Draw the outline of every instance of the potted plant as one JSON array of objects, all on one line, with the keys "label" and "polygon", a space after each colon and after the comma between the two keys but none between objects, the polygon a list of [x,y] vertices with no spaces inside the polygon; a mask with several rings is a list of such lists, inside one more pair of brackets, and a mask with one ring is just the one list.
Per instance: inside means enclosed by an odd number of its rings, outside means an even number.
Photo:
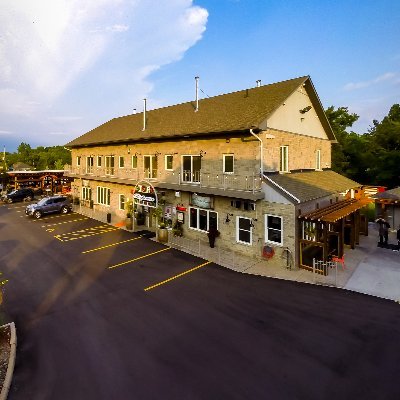
[{"label": "potted plant", "polygon": [[176,221],[173,226],[172,231],[173,235],[178,237],[182,237],[183,235],[183,227],[181,222],[177,221]]},{"label": "potted plant", "polygon": [[125,207],[126,213],[126,219],[125,223],[126,225],[126,229],[131,230],[132,230],[133,226],[133,222],[132,218],[133,212],[133,204],[132,200],[128,200],[126,203]]},{"label": "potted plant", "polygon": [[220,234],[220,232],[215,228],[210,228],[207,234],[209,239],[209,244],[211,248],[214,248],[215,244],[215,240]]},{"label": "potted plant", "polygon": [[164,243],[168,241],[168,232],[167,227],[164,220],[164,215],[163,208],[161,207],[157,207],[153,212],[157,222],[158,227],[157,232],[157,237],[158,241]]}]

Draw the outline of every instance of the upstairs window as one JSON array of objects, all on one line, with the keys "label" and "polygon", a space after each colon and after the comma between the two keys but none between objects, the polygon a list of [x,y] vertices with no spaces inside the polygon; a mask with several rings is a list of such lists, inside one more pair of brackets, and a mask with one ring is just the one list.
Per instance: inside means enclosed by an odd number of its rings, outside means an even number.
[{"label": "upstairs window", "polygon": [[77,167],[80,167],[81,163],[81,156],[77,156],[76,159],[76,163]]},{"label": "upstairs window", "polygon": [[94,159],[94,157],[93,156],[89,156],[87,157],[86,172],[89,173],[93,173]]},{"label": "upstairs window", "polygon": [[123,156],[120,156],[119,159],[119,168],[124,168],[125,164],[125,160]]},{"label": "upstairs window", "polygon": [[165,155],[165,169],[169,171],[172,171],[173,169],[173,155]]},{"label": "upstairs window", "polygon": [[108,175],[114,175],[114,169],[115,157],[113,156],[106,156],[105,159],[105,174]]},{"label": "upstairs window", "polygon": [[285,146],[280,146],[280,164],[279,171],[285,173],[285,172],[289,172],[288,153],[289,148],[286,144]]},{"label": "upstairs window", "polygon": [[316,156],[315,161],[315,169],[317,170],[321,170],[321,150],[318,149],[317,151],[316,149],[315,158]]},{"label": "upstairs window", "polygon": [[227,174],[233,174],[234,172],[234,155],[232,154],[223,154],[223,172]]},{"label": "upstairs window", "polygon": [[132,156],[131,160],[132,168],[133,169],[137,169],[137,164],[138,160],[137,156]]},{"label": "upstairs window", "polygon": [[102,165],[102,156],[97,156],[97,167],[101,167]]}]

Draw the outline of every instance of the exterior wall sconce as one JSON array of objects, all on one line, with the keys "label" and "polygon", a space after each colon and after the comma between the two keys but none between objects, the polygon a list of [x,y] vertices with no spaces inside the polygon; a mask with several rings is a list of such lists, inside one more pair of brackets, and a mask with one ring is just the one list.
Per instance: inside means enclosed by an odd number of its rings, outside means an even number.
[{"label": "exterior wall sconce", "polygon": [[251,219],[250,226],[252,228],[254,228],[255,227],[254,222],[257,222],[257,219]]},{"label": "exterior wall sconce", "polygon": [[202,150],[201,149],[199,153],[201,158],[202,157],[207,154],[206,153],[206,152]]},{"label": "exterior wall sconce", "polygon": [[308,106],[298,111],[302,114],[306,114],[305,113],[311,110],[312,106]]},{"label": "exterior wall sconce", "polygon": [[233,214],[231,213],[227,213],[225,221],[225,223],[229,223],[231,221],[229,217],[233,217]]},{"label": "exterior wall sconce", "polygon": [[137,157],[139,155],[143,155],[141,153],[137,152],[135,152],[134,156]]}]

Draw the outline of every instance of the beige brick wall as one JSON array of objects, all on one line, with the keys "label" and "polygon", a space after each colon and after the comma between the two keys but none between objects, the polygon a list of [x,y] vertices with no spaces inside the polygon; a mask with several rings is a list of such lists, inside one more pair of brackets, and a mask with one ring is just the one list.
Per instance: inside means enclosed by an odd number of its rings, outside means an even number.
[{"label": "beige brick wall", "polygon": [[[259,137],[263,139],[264,167],[265,171],[278,171],[280,158],[280,146],[289,145],[289,170],[310,169],[315,169],[316,161],[316,149],[321,150],[321,168],[331,168],[331,143],[328,139],[323,139],[269,129]],[[274,136],[274,138],[267,138],[266,135]]]}]

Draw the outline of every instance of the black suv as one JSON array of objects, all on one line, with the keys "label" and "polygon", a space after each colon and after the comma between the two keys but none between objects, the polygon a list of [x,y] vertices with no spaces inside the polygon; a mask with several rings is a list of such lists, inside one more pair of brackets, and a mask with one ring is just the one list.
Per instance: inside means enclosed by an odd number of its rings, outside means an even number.
[{"label": "black suv", "polygon": [[25,214],[29,216],[33,216],[38,219],[44,214],[59,212],[66,214],[72,210],[71,201],[70,203],[70,198],[66,196],[56,195],[57,196],[45,197],[35,204],[31,204],[26,207]]},{"label": "black suv", "polygon": [[12,203],[18,201],[31,201],[34,197],[34,192],[32,189],[28,188],[23,188],[19,189],[16,189],[7,194],[5,194],[2,198],[3,201],[8,203]]}]

